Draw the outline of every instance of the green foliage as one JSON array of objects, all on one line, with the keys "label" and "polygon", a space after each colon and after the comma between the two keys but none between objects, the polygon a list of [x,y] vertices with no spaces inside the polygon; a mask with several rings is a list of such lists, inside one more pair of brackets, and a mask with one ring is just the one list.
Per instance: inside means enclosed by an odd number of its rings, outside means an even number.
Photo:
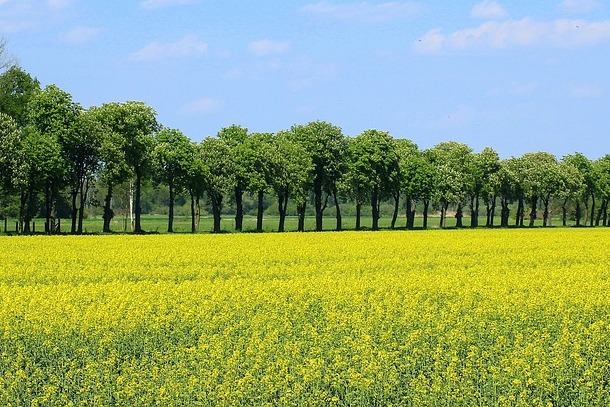
[{"label": "green foliage", "polygon": [[10,68],[5,72],[0,75],[0,112],[4,113],[12,117],[16,122],[18,126],[22,128],[27,124],[28,112],[28,104],[33,95],[40,90],[40,85],[38,80],[32,77],[19,67],[14,66]]}]

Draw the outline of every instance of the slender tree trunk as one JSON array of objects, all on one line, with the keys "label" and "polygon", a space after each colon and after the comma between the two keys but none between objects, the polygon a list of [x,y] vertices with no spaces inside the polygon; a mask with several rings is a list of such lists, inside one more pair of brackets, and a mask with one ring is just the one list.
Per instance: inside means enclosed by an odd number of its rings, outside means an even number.
[{"label": "slender tree trunk", "polygon": [[463,226],[463,207],[461,202],[459,202],[457,206],[457,209],[455,217],[456,217],[456,227],[458,228],[462,228]]},{"label": "slender tree trunk", "polygon": [[530,202],[531,208],[530,214],[529,227],[533,227],[535,225],[535,221],[537,217],[537,205],[538,197],[532,197]]},{"label": "slender tree trunk", "polygon": [[441,213],[440,224],[440,228],[445,228],[446,226],[446,214],[448,207],[448,203],[446,200],[442,200],[441,203]]},{"label": "slender tree trunk", "polygon": [[591,209],[590,222],[590,226],[593,227],[594,225],[594,218],[596,202],[594,193],[591,196],[592,200]]},{"label": "slender tree trunk", "polygon": [[169,190],[169,194],[168,227],[168,233],[173,233],[174,213],[175,194],[173,181],[168,183]]},{"label": "slender tree trunk", "polygon": [[600,226],[601,223],[602,225],[602,219],[604,216],[604,214],[607,210],[608,199],[603,199],[601,203],[600,208],[597,215],[595,224],[596,226]]},{"label": "slender tree trunk", "polygon": [[196,194],[195,199],[195,220],[196,218],[195,230],[198,232],[200,229],[201,209],[200,204],[200,198],[201,198],[199,194]]},{"label": "slender tree trunk", "polygon": [[113,185],[108,183],[107,191],[104,202],[104,206],[103,221],[104,219],[103,232],[106,233],[110,233],[111,231],[110,227],[111,221],[114,216],[114,213],[111,207],[112,198],[113,192]]},{"label": "slender tree trunk", "polygon": [[337,189],[338,188],[334,187],[332,192],[335,205],[336,215],[336,230],[341,232],[342,228],[342,217],[338,198]]},{"label": "slender tree trunk", "polygon": [[356,203],[356,230],[361,230],[361,208],[362,204],[358,201]]},{"label": "slender tree trunk", "polygon": [[471,228],[475,228],[479,226],[479,219],[478,221],[479,213],[479,206],[480,206],[478,194],[472,197],[471,198],[471,219],[470,226]]},{"label": "slender tree trunk", "polygon": [[239,187],[235,187],[234,192],[234,196],[236,205],[235,224],[235,231],[243,231],[243,190]]},{"label": "slender tree trunk", "polygon": [[84,211],[86,199],[89,189],[89,178],[83,180],[81,184],[80,197],[80,205],[78,217],[78,224],[77,233],[82,235],[83,231],[83,227]]},{"label": "slender tree trunk", "polygon": [[371,200],[372,214],[372,230],[376,231],[377,230],[379,229],[379,208],[378,204],[379,198],[379,189],[377,185],[373,188]]},{"label": "slender tree trunk", "polygon": [[136,170],[136,180],[135,203],[135,220],[134,233],[138,234],[143,232],[141,225],[141,190],[142,174],[140,170]]},{"label": "slender tree trunk", "polygon": [[579,199],[577,199],[576,202],[575,216],[576,226],[581,226],[581,221],[582,213],[581,204]]},{"label": "slender tree trunk", "polygon": [[567,226],[568,215],[567,214],[567,206],[569,199],[567,198],[563,200],[562,207],[562,226],[565,227]]},{"label": "slender tree trunk", "polygon": [[413,204],[412,200],[410,196],[407,196],[405,200],[406,204],[406,228],[409,230],[413,229],[412,218],[412,208]]},{"label": "slender tree trunk", "polygon": [[395,227],[399,211],[399,205],[400,195],[401,194],[398,193],[394,194],[394,210],[391,222],[391,229],[395,229]]},{"label": "slender tree trunk", "polygon": [[263,227],[264,205],[264,191],[260,190],[262,191],[258,191],[257,203],[257,232],[261,232],[263,231]]},{"label": "slender tree trunk", "polygon": [[304,232],[305,218],[306,208],[307,202],[303,202],[298,204],[297,203],[298,221],[298,231],[300,232]]},{"label": "slender tree trunk", "polygon": [[221,226],[222,197],[222,195],[214,193],[215,194],[211,194],[212,207],[213,211],[213,233],[219,233],[222,231]]},{"label": "slender tree trunk", "polygon": [[427,229],[428,225],[428,216],[430,200],[428,199],[424,199],[423,220],[423,226],[422,224],[423,229]]},{"label": "slender tree trunk", "polygon": [[322,205],[322,184],[317,180],[314,184],[314,201],[316,216],[316,231],[323,231],[323,213],[324,209]]},{"label": "slender tree trunk", "polygon": [[191,192],[190,194],[191,202],[191,206],[190,204],[191,210],[191,233],[196,233],[197,229],[196,230],[196,225],[195,206],[195,197],[193,192]]},{"label": "slender tree trunk", "polygon": [[77,207],[78,189],[71,189],[70,195],[71,197],[71,234],[76,234],[77,230],[78,211]]},{"label": "slender tree trunk", "polygon": [[508,227],[509,223],[510,211],[508,199],[506,196],[502,196],[501,199],[501,227]]},{"label": "slender tree trunk", "polygon": [[550,199],[550,195],[547,195],[546,197],[542,199],[544,205],[543,220],[543,227],[548,227],[549,225],[549,215],[550,215],[549,211]]},{"label": "slender tree trunk", "polygon": [[285,230],[285,221],[287,208],[288,194],[280,194],[278,197],[278,203],[279,219],[278,232],[284,232]]},{"label": "slender tree trunk", "polygon": [[50,183],[48,180],[45,185],[45,210],[46,214],[45,215],[46,223],[45,232],[48,234],[52,234],[54,228],[51,227],[51,190]]}]

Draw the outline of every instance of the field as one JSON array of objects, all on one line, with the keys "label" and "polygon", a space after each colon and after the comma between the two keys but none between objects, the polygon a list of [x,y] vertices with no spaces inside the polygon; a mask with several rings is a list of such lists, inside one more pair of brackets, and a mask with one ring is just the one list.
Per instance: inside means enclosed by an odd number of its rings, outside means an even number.
[{"label": "field", "polygon": [[272,406],[604,406],[610,404],[610,229],[559,229],[458,230],[261,234],[109,236],[0,236],[0,406],[226,406],[249,405]]}]

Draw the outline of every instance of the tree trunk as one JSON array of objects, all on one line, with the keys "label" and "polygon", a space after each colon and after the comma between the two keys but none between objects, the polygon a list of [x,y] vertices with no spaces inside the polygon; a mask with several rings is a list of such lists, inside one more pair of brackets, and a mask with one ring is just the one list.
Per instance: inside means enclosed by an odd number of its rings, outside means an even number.
[{"label": "tree trunk", "polygon": [[356,230],[361,230],[361,208],[362,204],[358,201],[356,203],[356,227],[355,225]]},{"label": "tree trunk", "polygon": [[142,174],[139,169],[136,173],[136,180],[135,203],[135,220],[134,233],[138,234],[143,232],[141,225],[141,190]]},{"label": "tree trunk", "polygon": [[428,225],[428,215],[430,200],[428,199],[424,199],[423,221],[423,226],[422,224],[423,229],[427,229]]},{"label": "tree trunk", "polygon": [[476,195],[475,196],[471,198],[471,219],[470,226],[471,228],[475,228],[479,226],[479,220],[478,222],[479,212],[479,197],[480,196]]},{"label": "tree trunk", "polygon": [[173,182],[169,182],[168,184],[169,190],[169,194],[168,227],[168,233],[173,233],[174,213],[174,207],[175,195]]},{"label": "tree trunk", "polygon": [[407,196],[405,200],[406,204],[406,228],[409,230],[413,229],[413,224],[412,209],[413,203],[411,197]]},{"label": "tree trunk", "polygon": [[323,213],[324,209],[322,205],[322,184],[317,180],[314,184],[314,201],[316,216],[316,231],[323,231]]},{"label": "tree trunk", "polygon": [[538,197],[532,197],[530,201],[531,209],[530,214],[529,227],[533,227],[535,225],[535,221],[537,217],[537,205]]},{"label": "tree trunk", "polygon": [[77,234],[83,234],[83,227],[84,211],[86,199],[89,189],[89,179],[87,178],[81,183],[80,198],[80,207],[78,215],[78,223]]},{"label": "tree trunk", "polygon": [[564,200],[562,204],[562,226],[565,227],[567,226],[567,217],[568,219],[567,212],[567,205],[569,200],[568,198],[564,199]]},{"label": "tree trunk", "polygon": [[458,228],[462,228],[463,226],[463,207],[461,202],[459,202],[457,207],[456,216],[455,214],[456,220],[456,227]]},{"label": "tree trunk", "polygon": [[278,198],[279,223],[278,228],[278,232],[284,232],[285,228],[285,221],[287,208],[288,194],[284,194],[286,195],[279,195]]},{"label": "tree trunk", "polygon": [[74,189],[70,191],[71,199],[71,204],[72,208],[71,213],[71,233],[76,235],[77,227],[78,211],[77,207],[78,189]]},{"label": "tree trunk", "polygon": [[191,201],[191,233],[196,233],[197,229],[196,226],[195,207],[195,197],[193,192],[190,193]]},{"label": "tree trunk", "polygon": [[298,231],[300,232],[304,232],[305,215],[307,202],[303,202],[297,205],[298,219]]},{"label": "tree trunk", "polygon": [[213,217],[213,233],[221,233],[221,222],[222,200],[222,195],[218,194],[212,194],[211,199],[212,203]]},{"label": "tree trunk", "polygon": [[[51,206],[50,199],[51,201],[50,192],[50,186],[48,180],[45,185],[45,223],[45,233],[50,234],[52,233],[51,228],[51,216],[50,214],[51,210]],[[28,224],[28,228],[29,230],[29,226]]]},{"label": "tree trunk", "polygon": [[549,225],[549,215],[550,215],[549,211],[550,199],[550,195],[547,195],[546,197],[542,199],[544,205],[543,220],[543,227],[548,227]]},{"label": "tree trunk", "polygon": [[446,224],[446,211],[448,206],[448,202],[444,200],[441,200],[441,211],[440,224],[440,228],[445,228]]},{"label": "tree trunk", "polygon": [[602,220],[607,210],[608,199],[603,199],[599,210],[597,215],[595,224],[596,226],[600,226],[601,223],[602,225]]},{"label": "tree trunk", "polygon": [[501,227],[508,227],[509,223],[510,211],[508,198],[506,196],[502,196],[501,201]]},{"label": "tree trunk", "polygon": [[260,190],[262,191],[258,191],[258,195],[257,200],[258,203],[257,208],[257,232],[262,232],[263,230],[264,203],[264,191]]},{"label": "tree trunk", "polygon": [[591,227],[594,226],[594,222],[595,206],[596,203],[594,194],[591,195],[592,199],[591,210],[590,221],[590,225]]},{"label": "tree trunk", "polygon": [[399,209],[399,205],[400,195],[401,194],[397,193],[394,196],[394,210],[391,222],[391,229],[395,229],[395,225],[397,220]]},{"label": "tree trunk", "polygon": [[576,203],[576,214],[575,212],[576,227],[581,226],[581,222],[582,212],[581,205],[579,200],[577,200]]},{"label": "tree trunk", "polygon": [[376,231],[377,230],[379,229],[379,223],[378,225],[379,217],[379,208],[378,204],[379,198],[379,190],[378,186],[374,186],[372,193],[371,201],[372,213],[372,230]]},{"label": "tree trunk", "polygon": [[336,215],[336,230],[341,232],[342,228],[342,217],[340,209],[340,207],[337,194],[337,189],[338,188],[334,187],[332,192],[335,205]]},{"label": "tree trunk", "polygon": [[104,202],[104,209],[103,218],[104,222],[103,227],[103,233],[110,233],[111,231],[110,227],[111,221],[114,216],[114,212],[111,208],[112,197],[113,191],[113,184],[108,184],[107,194],[106,194]]},{"label": "tree trunk", "polygon": [[525,205],[523,197],[519,197],[518,200],[518,206],[516,216],[516,226],[520,227],[524,227],[524,223]]},{"label": "tree trunk", "polygon": [[242,231],[243,227],[243,190],[239,187],[235,187],[234,192],[235,201],[236,205],[235,224],[235,231]]}]

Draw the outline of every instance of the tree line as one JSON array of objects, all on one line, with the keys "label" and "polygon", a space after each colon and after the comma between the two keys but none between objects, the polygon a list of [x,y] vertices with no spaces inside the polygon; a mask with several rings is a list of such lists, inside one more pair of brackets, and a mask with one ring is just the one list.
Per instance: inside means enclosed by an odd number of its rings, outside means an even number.
[{"label": "tree line", "polygon": [[0,202],[4,217],[8,217],[8,202],[17,202],[18,231],[28,233],[34,217],[45,217],[45,232],[57,233],[57,200],[65,196],[71,205],[71,233],[82,233],[84,212],[91,187],[103,191],[103,232],[110,232],[113,216],[113,195],[115,188],[127,182],[133,183],[134,232],[141,233],[141,188],[145,179],[166,185],[169,191],[168,233],[173,231],[174,207],[177,197],[190,197],[191,231],[197,232],[202,205],[208,205],[213,215],[215,232],[220,232],[223,209],[229,202],[235,206],[235,230],[243,230],[243,194],[255,196],[257,203],[257,230],[263,230],[264,197],[274,195],[279,214],[278,230],[283,232],[289,199],[296,207],[299,231],[303,231],[307,206],[313,205],[317,231],[322,230],[325,209],[334,206],[337,231],[342,229],[341,205],[349,202],[356,208],[356,230],[361,228],[362,206],[371,207],[372,230],[379,229],[380,203],[392,202],[394,210],[390,227],[395,228],[400,210],[404,207],[405,227],[412,230],[418,206],[426,229],[431,205],[440,211],[440,227],[445,227],[449,209],[455,213],[457,227],[479,227],[479,216],[485,215],[487,228],[494,226],[496,213],[500,214],[500,227],[533,225],[541,211],[543,226],[549,225],[551,201],[560,203],[563,225],[573,216],[577,225],[608,225],[608,204],[610,197],[610,154],[593,161],[578,152],[558,159],[550,153],[536,152],[501,160],[497,152],[489,147],[477,153],[461,142],[444,142],[424,151],[409,139],[395,138],[388,132],[372,129],[353,137],[344,136],[340,127],[324,121],[316,121],[274,133],[250,133],[244,126],[232,125],[198,143],[192,141],[180,131],[159,125],[154,109],[142,102],[111,102],[85,109],[73,100],[70,94],[53,85],[42,88],[38,80],[14,64],[5,68],[0,77]]}]

